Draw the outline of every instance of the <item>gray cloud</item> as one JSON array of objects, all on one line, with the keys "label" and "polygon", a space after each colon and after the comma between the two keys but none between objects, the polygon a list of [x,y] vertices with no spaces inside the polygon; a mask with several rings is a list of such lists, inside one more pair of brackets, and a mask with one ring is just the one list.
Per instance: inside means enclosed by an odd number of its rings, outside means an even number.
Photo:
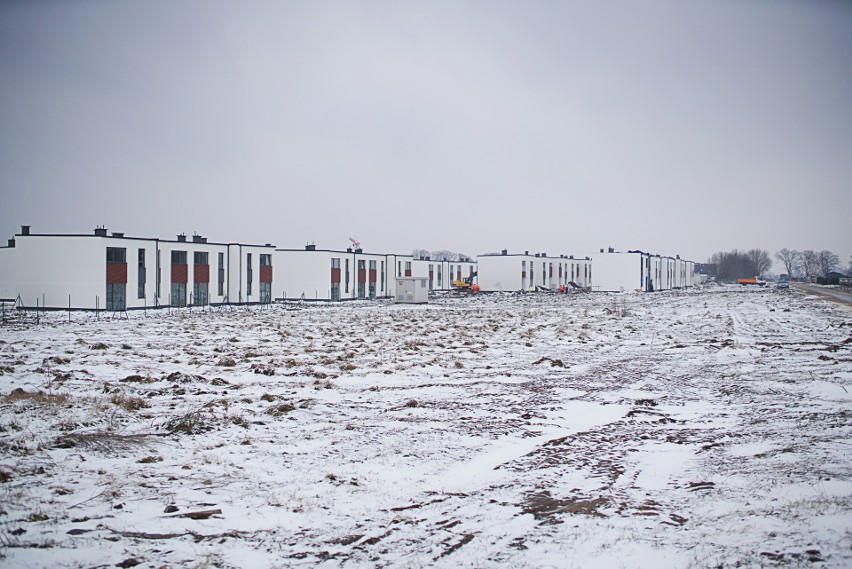
[{"label": "gray cloud", "polygon": [[852,109],[852,5],[842,2],[724,1],[658,2],[441,2],[263,3],[137,2],[5,3],[0,6],[0,221],[10,235],[21,222],[43,231],[86,231],[98,223],[139,236],[198,231],[215,239],[343,247],[354,234],[371,250],[452,249],[474,254],[505,248],[585,254],[604,246],[639,248],[702,260],[718,249],[742,247],[834,249],[845,261],[852,252],[848,216],[852,208]]}]

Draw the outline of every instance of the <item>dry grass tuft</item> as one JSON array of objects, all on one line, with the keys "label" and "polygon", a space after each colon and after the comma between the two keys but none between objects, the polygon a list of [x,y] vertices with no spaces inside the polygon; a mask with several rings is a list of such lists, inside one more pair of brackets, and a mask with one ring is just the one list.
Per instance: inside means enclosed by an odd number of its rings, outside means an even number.
[{"label": "dry grass tuft", "polygon": [[59,394],[47,393],[40,391],[32,392],[28,392],[20,388],[16,388],[7,395],[3,397],[3,402],[12,403],[20,401],[29,401],[39,405],[60,405],[67,404],[70,400],[69,394]]}]

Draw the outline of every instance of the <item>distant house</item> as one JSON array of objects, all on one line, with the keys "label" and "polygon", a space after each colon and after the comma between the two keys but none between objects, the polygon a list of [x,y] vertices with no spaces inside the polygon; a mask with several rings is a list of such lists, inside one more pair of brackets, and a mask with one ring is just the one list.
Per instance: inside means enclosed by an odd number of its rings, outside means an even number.
[{"label": "distant house", "polygon": [[827,273],[825,277],[821,277],[817,278],[817,284],[826,285],[838,285],[841,283],[841,279],[846,279],[846,276],[844,274],[834,271],[832,271]]}]

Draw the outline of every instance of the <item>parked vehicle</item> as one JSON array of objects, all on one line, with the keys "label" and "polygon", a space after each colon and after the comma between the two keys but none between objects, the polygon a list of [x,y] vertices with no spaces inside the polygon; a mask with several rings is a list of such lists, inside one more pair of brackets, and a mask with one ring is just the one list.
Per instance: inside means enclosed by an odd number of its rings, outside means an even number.
[{"label": "parked vehicle", "polygon": [[736,283],[743,285],[753,285],[764,286],[766,283],[766,281],[760,279],[759,277],[755,276],[756,277],[744,278],[738,278]]}]

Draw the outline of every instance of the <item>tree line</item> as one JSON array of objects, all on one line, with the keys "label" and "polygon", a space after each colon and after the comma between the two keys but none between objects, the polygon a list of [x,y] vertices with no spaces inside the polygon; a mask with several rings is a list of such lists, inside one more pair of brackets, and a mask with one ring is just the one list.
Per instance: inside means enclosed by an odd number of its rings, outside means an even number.
[{"label": "tree line", "polygon": [[[745,252],[735,249],[731,251],[714,253],[707,262],[716,266],[716,275],[718,280],[724,282],[732,282],[739,278],[747,278],[764,275],[772,268],[772,258],[767,250],[759,249],[751,249]],[[840,259],[835,253],[827,250],[818,251],[808,250],[800,251],[783,248],[775,254],[775,258],[783,265],[785,273],[791,277],[808,278],[826,277],[828,273],[841,268]],[[852,269],[852,258],[850,264]]]},{"label": "tree line", "polygon": [[809,250],[800,251],[783,248],[776,253],[776,258],[781,262],[785,269],[786,274],[793,276],[797,276],[806,278],[817,277],[826,277],[828,273],[842,268],[838,255],[828,250],[817,251]]}]

